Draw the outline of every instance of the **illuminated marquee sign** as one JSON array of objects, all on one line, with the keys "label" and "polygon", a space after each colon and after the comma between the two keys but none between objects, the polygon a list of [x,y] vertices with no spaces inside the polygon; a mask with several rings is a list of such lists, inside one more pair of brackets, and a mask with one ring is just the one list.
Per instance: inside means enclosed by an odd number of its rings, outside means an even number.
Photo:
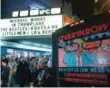
[{"label": "illuminated marquee sign", "polygon": [[38,15],[48,15],[52,14],[50,15],[55,14],[53,15],[57,14],[61,14],[61,8],[52,8],[50,9],[41,9],[31,10],[19,11],[15,11],[12,13],[12,17],[16,17],[20,16],[20,17],[24,16],[28,16],[29,14],[29,16]]},{"label": "illuminated marquee sign", "polygon": [[79,30],[75,32],[66,34],[66,35],[59,36],[58,41],[66,40],[71,39],[79,38],[80,37],[89,36],[89,35],[98,33],[103,32],[109,30],[110,26],[110,22],[106,22],[108,23],[103,23],[98,25],[92,26],[89,28],[90,27],[80,30]]},{"label": "illuminated marquee sign", "polygon": [[26,36],[41,35],[51,35],[52,33],[53,32],[58,29],[62,27],[62,15],[52,15],[50,16],[44,16],[32,17],[18,18],[6,19],[0,20],[0,25],[1,23],[0,30],[1,30],[0,34],[2,37],[9,36]]}]

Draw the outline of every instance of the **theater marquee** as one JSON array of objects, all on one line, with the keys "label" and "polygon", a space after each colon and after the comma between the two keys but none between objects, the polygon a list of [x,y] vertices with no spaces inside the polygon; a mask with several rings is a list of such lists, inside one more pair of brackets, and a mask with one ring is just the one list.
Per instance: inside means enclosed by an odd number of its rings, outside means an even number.
[{"label": "theater marquee", "polygon": [[0,25],[1,23],[0,30],[1,30],[0,34],[2,37],[13,36],[27,36],[42,35],[51,35],[52,33],[53,32],[58,29],[62,27],[63,24],[62,19],[62,15],[51,15],[49,16],[42,16],[28,17],[18,18],[6,19],[0,20]]}]

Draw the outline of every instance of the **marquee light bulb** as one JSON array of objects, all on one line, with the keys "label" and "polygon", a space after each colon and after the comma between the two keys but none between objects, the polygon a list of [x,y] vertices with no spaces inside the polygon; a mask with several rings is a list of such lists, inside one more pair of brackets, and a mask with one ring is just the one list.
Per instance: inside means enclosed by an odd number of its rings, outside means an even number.
[{"label": "marquee light bulb", "polygon": [[84,21],[85,20],[81,20],[80,23],[83,23]]},{"label": "marquee light bulb", "polygon": [[74,24],[70,24],[70,27],[72,27],[76,24],[72,23]]},{"label": "marquee light bulb", "polygon": [[20,16],[28,16],[28,10],[24,11],[20,11]]},{"label": "marquee light bulb", "polygon": [[80,22],[76,22],[75,25],[78,25],[79,23]]},{"label": "marquee light bulb", "polygon": [[13,11],[12,16],[13,17],[18,17],[19,13],[19,11]]}]

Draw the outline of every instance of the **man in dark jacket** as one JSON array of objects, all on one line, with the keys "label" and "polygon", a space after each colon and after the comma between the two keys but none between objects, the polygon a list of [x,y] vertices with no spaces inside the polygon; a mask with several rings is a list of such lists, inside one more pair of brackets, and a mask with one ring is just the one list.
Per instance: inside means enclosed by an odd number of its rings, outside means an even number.
[{"label": "man in dark jacket", "polygon": [[26,83],[29,79],[30,77],[30,73],[29,68],[27,63],[24,59],[24,57],[20,57],[20,61],[17,68],[16,75],[16,80],[17,80],[19,85],[21,86],[19,87],[24,87]]},{"label": "man in dark jacket", "polygon": [[9,69],[7,65],[8,65],[8,61],[5,59],[2,60],[1,73],[1,87],[7,87],[7,86],[9,79]]}]

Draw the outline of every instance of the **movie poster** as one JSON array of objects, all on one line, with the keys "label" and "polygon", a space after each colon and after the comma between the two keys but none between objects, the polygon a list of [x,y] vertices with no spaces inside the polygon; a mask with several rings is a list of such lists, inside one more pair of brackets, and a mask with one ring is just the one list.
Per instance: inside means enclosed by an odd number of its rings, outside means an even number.
[{"label": "movie poster", "polygon": [[[78,39],[69,40],[65,42],[62,41],[59,43],[58,55],[59,59],[58,58],[59,62],[58,60],[59,64],[59,67],[83,67],[87,66],[85,67],[92,66],[103,66],[101,65],[105,66],[110,65],[110,57],[109,59],[110,55],[110,39],[100,40],[90,42],[86,42],[82,39],[80,38],[76,38]],[[64,43],[62,44],[61,45],[60,47],[60,44],[61,43]],[[63,45],[65,46],[62,46]]]},{"label": "movie poster", "polygon": [[[57,37],[57,42],[58,50],[57,48],[58,56],[58,77],[60,84],[60,86],[98,86],[109,86],[110,78],[109,74],[110,72],[110,34],[109,30],[110,28],[110,24],[109,22],[105,22],[107,23],[97,24],[93,25],[87,28],[84,28],[81,30],[70,32],[65,33]],[[73,29],[69,29],[69,27],[68,26],[68,30],[71,30]]]}]

